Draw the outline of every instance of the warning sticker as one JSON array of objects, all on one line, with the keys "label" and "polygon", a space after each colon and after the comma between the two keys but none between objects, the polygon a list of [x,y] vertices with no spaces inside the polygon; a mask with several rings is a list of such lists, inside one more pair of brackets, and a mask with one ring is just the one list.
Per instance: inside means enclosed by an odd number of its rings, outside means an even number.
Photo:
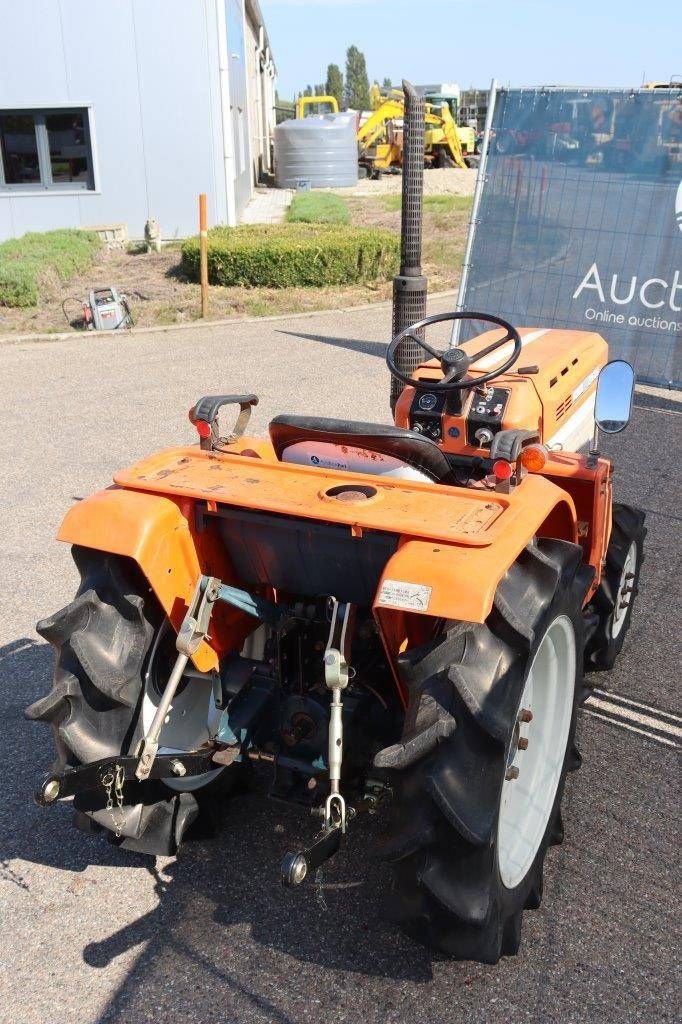
[{"label": "warning sticker", "polygon": [[386,579],[382,584],[379,596],[378,604],[419,611],[427,611],[432,591],[430,587],[408,582]]}]

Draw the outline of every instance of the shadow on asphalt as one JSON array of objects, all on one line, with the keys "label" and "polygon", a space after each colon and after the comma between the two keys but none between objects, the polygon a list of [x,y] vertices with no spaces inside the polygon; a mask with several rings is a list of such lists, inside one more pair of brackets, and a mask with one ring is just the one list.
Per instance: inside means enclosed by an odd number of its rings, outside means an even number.
[{"label": "shadow on asphalt", "polygon": [[322,335],[310,334],[294,331],[278,331],[278,333],[289,336],[322,343],[334,347],[347,349],[354,352],[385,358],[388,343]]},{"label": "shadow on asphalt", "polygon": [[[52,671],[53,653],[50,645],[25,637],[0,649],[0,688],[5,694],[4,743],[15,755],[13,762],[6,762],[0,823],[8,812],[0,843],[0,870],[5,880],[24,888],[21,876],[9,866],[15,860],[37,863],[66,872],[83,872],[88,866],[143,867],[153,876],[159,906],[101,942],[86,945],[83,955],[90,967],[103,968],[124,951],[148,942],[142,962],[156,962],[168,946],[182,945],[185,954],[205,970],[220,973],[210,959],[203,962],[193,941],[192,948],[182,938],[189,922],[194,922],[213,947],[232,926],[247,924],[252,943],[266,950],[275,948],[305,963],[400,979],[425,982],[431,978],[431,959],[426,951],[394,936],[384,920],[382,897],[387,883],[382,867],[367,855],[377,823],[350,837],[345,851],[319,875],[319,883],[294,891],[282,890],[278,870],[284,853],[310,841],[316,825],[301,811],[263,799],[263,783],[226,801],[217,836],[184,843],[177,860],[169,861],[159,873],[152,859],[116,848],[101,835],[87,836],[70,827],[68,803],[45,809],[34,805],[31,794],[55,757],[51,737],[45,726],[26,722],[23,708],[43,694]],[[405,955],[396,955],[396,945],[404,947]],[[288,1017],[275,1015],[270,1019],[288,1021]],[[384,950],[370,956],[367,949]]]},{"label": "shadow on asphalt", "polygon": [[[12,754],[12,758],[4,761],[2,787],[4,798],[0,805],[0,873],[9,881],[21,886],[21,879],[8,868],[8,862],[15,859],[41,864],[67,872],[82,872],[91,865],[128,866],[132,863],[142,864],[146,859],[123,852],[108,844],[90,844],[84,835],[70,829],[68,841],[64,841],[70,810],[62,805],[56,814],[35,805],[32,795],[41,778],[49,769],[55,757],[54,747],[50,731],[40,724],[30,724],[24,718],[24,708],[44,694],[52,673],[53,653],[51,646],[31,638],[21,638],[0,649],[0,693],[4,694],[3,703],[3,744]],[[4,820],[11,810],[12,820]]]},{"label": "shadow on asphalt", "polygon": [[[168,862],[160,873],[150,866],[159,903],[157,908],[104,940],[86,946],[83,956],[91,967],[104,968],[121,953],[144,942],[149,943],[134,972],[140,979],[168,952],[180,950],[203,970],[227,978],[231,971],[220,971],[220,946],[230,946],[246,924],[250,961],[259,947],[263,958],[276,950],[305,964],[397,980],[430,981],[432,960],[427,951],[391,935],[385,920],[381,901],[387,885],[376,865],[365,860],[373,836],[365,829],[361,837],[355,836],[335,862],[320,873],[319,880],[296,891],[283,890],[279,881],[279,866],[284,852],[313,835],[314,825],[294,811],[263,800],[262,795],[246,794],[229,800],[221,833],[206,841],[188,841],[176,861]],[[211,956],[201,956],[207,946]],[[248,834],[241,828],[248,822]]]}]

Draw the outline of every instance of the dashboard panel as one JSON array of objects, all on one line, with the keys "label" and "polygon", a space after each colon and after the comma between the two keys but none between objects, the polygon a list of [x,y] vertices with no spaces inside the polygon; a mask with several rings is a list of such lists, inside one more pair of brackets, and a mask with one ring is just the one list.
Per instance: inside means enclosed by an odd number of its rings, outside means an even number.
[{"label": "dashboard panel", "polygon": [[510,390],[506,388],[486,387],[479,390],[474,390],[464,396],[462,411],[453,416],[446,407],[448,396],[444,393],[418,390],[414,392],[410,407],[408,424],[410,429],[440,444],[444,442],[444,425],[448,429],[444,449],[461,448],[464,443],[474,449],[489,449],[494,435],[503,428],[505,413],[510,399]]}]

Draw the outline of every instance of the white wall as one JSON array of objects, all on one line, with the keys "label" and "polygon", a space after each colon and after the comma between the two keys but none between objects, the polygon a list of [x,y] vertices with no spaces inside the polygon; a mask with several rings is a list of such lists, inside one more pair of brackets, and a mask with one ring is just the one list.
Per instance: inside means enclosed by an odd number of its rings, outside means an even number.
[{"label": "white wall", "polygon": [[246,7],[247,78],[252,170],[254,182],[258,182],[260,174],[273,171],[271,147],[275,124],[274,96],[275,68],[272,59],[259,8],[254,9],[254,0],[248,0]]},{"label": "white wall", "polygon": [[0,191],[0,239],[20,235],[29,230],[86,226],[101,223],[127,223],[131,237],[141,237],[147,217],[157,217],[165,239],[197,231],[197,195],[207,192],[210,223],[226,223],[228,210],[222,135],[216,6],[222,0],[11,0],[0,0],[0,105],[2,109],[70,104],[91,107],[96,192],[58,193],[45,190],[30,194]]}]

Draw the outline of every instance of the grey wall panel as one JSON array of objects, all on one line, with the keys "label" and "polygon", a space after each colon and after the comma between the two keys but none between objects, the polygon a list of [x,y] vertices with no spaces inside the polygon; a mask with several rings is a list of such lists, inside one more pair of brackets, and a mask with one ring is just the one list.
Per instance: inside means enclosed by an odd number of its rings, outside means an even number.
[{"label": "grey wall panel", "polygon": [[81,222],[77,196],[66,196],[54,195],[47,198],[40,196],[33,199],[29,197],[17,197],[10,200],[15,233],[18,237],[29,231],[44,231],[62,228],[76,228],[81,227]]},{"label": "grey wall panel", "polygon": [[[92,102],[93,144],[96,151],[98,195],[84,196],[80,204],[83,225],[116,222],[126,223],[132,237],[141,237],[148,214],[146,195],[146,174],[138,84],[138,55],[134,27],[134,0],[121,0],[114,5],[102,0],[60,0],[64,29],[64,61],[69,70],[69,100]],[[82,28],[90,22],[90,38],[109,39],[112,45],[102,52],[99,46],[83,46]]]},{"label": "grey wall panel", "polygon": [[197,197],[200,192],[212,193],[214,189],[214,153],[212,141],[218,127],[213,118],[204,11],[200,0],[190,3],[185,0],[148,0],[135,4],[135,30],[137,41],[139,87],[146,163],[149,210],[160,222],[164,236],[182,235],[197,230]]},{"label": "grey wall panel", "polygon": [[208,92],[212,130],[210,140],[212,159],[213,185],[207,196],[209,225],[227,223],[227,200],[225,168],[223,153],[221,94],[216,9],[216,3],[222,0],[203,0],[206,41],[208,83],[209,87]]},{"label": "grey wall panel", "polygon": [[243,0],[225,0],[228,42],[230,103],[233,134],[235,177],[236,205],[238,217],[242,212],[251,195],[252,183],[252,175],[250,159],[250,142],[248,120],[247,75],[246,45]]},{"label": "grey wall panel", "polygon": [[215,0],[21,0],[0,0],[0,106],[92,105],[93,143],[96,168],[96,191],[73,197],[48,192],[26,195],[0,193],[0,237],[56,226],[85,226],[99,223],[124,222],[133,237],[141,237],[147,216],[157,217],[164,237],[183,236],[197,231],[197,194],[208,193],[210,222],[224,222],[227,216],[221,126]]},{"label": "grey wall panel", "polygon": [[[68,87],[61,42],[60,4],[52,0],[0,0],[0,103],[4,108],[15,105],[39,105],[57,98],[66,99]],[[81,30],[78,41],[83,49],[83,35]]]},{"label": "grey wall panel", "polygon": [[0,241],[15,236],[14,227],[10,202],[0,198]]}]

